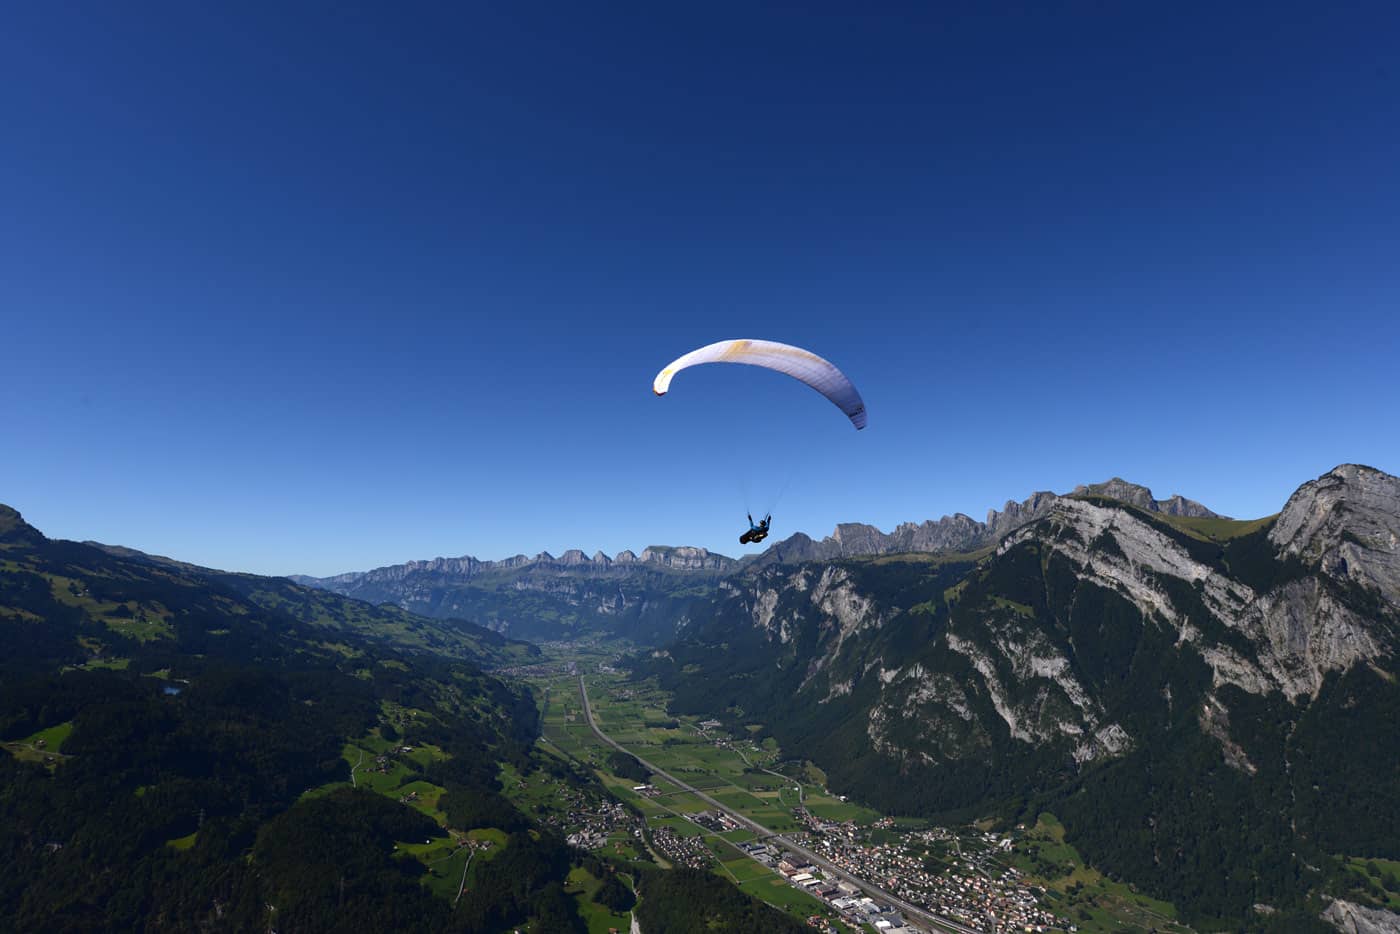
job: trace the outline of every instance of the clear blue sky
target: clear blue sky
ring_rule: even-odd
[[[4,376],[0,496],[51,536],[103,539],[222,568],[326,574],[424,557],[697,544],[735,554],[745,506],[761,509],[779,493],[775,533],[827,534],[837,521],[917,521],[1118,475],[1246,517],[1275,512],[1298,484],[1348,460],[1400,471],[1400,8],[1393,4],[915,4],[866,15],[854,5],[458,4],[91,3],[10,5],[0,29],[0,353]],[[730,336],[798,342],[837,362],[864,392],[871,426],[861,433],[799,383],[741,366],[687,371],[659,401],[650,378],[681,351]]]

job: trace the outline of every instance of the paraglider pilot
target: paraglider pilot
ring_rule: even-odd
[[[742,535],[739,540],[741,544],[757,543],[762,541],[768,536],[771,515],[767,515],[759,523],[755,524],[751,514],[748,514],[750,529]]]

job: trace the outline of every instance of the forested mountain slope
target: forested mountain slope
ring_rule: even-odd
[[[296,930],[446,929],[457,923],[448,906],[419,885],[420,863],[392,859],[393,841],[443,836],[438,823],[380,796],[347,788],[322,799],[302,799],[305,791],[350,777],[342,751],[349,740],[388,730],[387,711],[414,711],[406,733],[443,751],[422,776],[456,795],[486,793],[496,786],[499,762],[524,760],[538,725],[531,697],[483,673],[476,663],[519,651],[490,633],[454,633],[434,621],[417,620],[273,581],[228,575],[45,538],[8,508],[0,512],[0,739],[7,741],[0,763],[0,911],[17,930],[245,930],[266,927],[274,905],[280,922]],[[434,639],[459,659],[427,655],[419,646]],[[383,620],[393,625],[375,639],[360,634]],[[558,842],[533,844],[569,859]]]
[[[325,638],[334,639],[336,629],[388,645],[476,661],[489,666],[513,664],[538,654],[538,649],[529,643],[508,639],[498,633],[462,619],[422,616],[392,605],[377,605],[315,587],[299,585],[289,579],[214,570],[126,548],[95,543],[45,542],[58,560],[76,560],[78,569],[103,565],[103,560],[85,551],[89,546],[110,555],[127,576],[143,576],[162,582],[182,581],[194,587],[223,591],[236,602],[246,602],[253,612],[270,612],[273,619],[285,619],[328,631]],[[97,609],[92,601],[66,599],[61,591],[54,591],[58,599],[86,609],[91,616]]]

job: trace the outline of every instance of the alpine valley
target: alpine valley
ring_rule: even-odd
[[[444,558],[306,582],[433,615],[466,617],[535,640],[606,631],[651,646],[629,662],[636,677],[654,677],[674,695],[673,713],[715,715],[731,729],[773,735],[787,752],[815,761],[836,789],[891,813],[1020,823],[1051,811],[1090,863],[1176,905],[1191,924],[1207,929],[1336,927],[1347,931],[1400,931],[1394,892],[1345,868],[1358,859],[1400,860],[1400,479],[1368,466],[1343,465],[1300,487],[1273,517],[1236,521],[1180,496],[1158,501],[1147,489],[1118,479],[1009,503],[980,521],[960,515],[883,531],[849,523],[820,541],[798,534],[742,562],[691,548],[649,548],[639,554],[519,558],[497,563]]]
[[[536,785],[571,802],[611,800],[593,773],[537,744],[550,702],[511,674],[548,662],[532,642],[625,640],[624,669],[671,698],[670,716],[702,716],[818,767],[830,789],[884,812],[999,830],[1058,817],[1069,843],[1105,876],[1171,904],[1195,930],[1400,932],[1400,582],[1400,477],[1348,464],[1300,486],[1275,516],[1242,521],[1119,479],[1007,503],[981,521],[962,515],[882,530],[850,523],[819,540],[798,534],[742,561],[687,546],[489,561],[447,557],[325,578],[270,578],[216,571],[112,546],[51,540],[0,506],[0,836],[0,916],[21,930],[584,930],[584,891],[602,891],[624,917],[635,888],[647,917],[702,919],[711,930],[800,930],[800,925],[707,873],[672,873],[575,849],[520,804]],[[469,875],[472,852],[496,846]],[[387,776],[370,781],[365,756]]]

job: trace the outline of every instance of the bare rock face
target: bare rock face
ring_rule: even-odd
[[[1370,467],[1344,464],[1299,488],[1288,501],[1269,536],[1284,554],[1294,556],[1334,577],[1347,580],[1381,593],[1392,606],[1400,606],[1400,479]]]
[[[1376,619],[1358,609],[1317,573],[1277,582],[1260,591],[1197,559],[1180,541],[1126,511],[1083,500],[1059,499],[1042,522],[1005,537],[998,549],[1002,553],[1031,538],[1070,560],[1081,578],[1127,597],[1145,616],[1161,618],[1177,628],[1180,642],[1195,644],[1214,671],[1214,684],[1233,684],[1254,694],[1277,690],[1292,698],[1315,695],[1327,674],[1379,656],[1385,651]],[[1400,609],[1400,569],[1395,551],[1367,549],[1344,537],[1358,523],[1369,538],[1386,544],[1394,533],[1386,525],[1398,521],[1400,500],[1376,503],[1375,487],[1387,487],[1373,478],[1370,486],[1346,488],[1336,483],[1322,484],[1327,496],[1307,496],[1308,484],[1290,502],[1290,519],[1297,532],[1271,533],[1271,542],[1281,537],[1295,547],[1280,549],[1285,556],[1297,553],[1299,542],[1326,575],[1334,540],[1354,558],[1333,560],[1332,566],[1356,568],[1350,576],[1386,596],[1392,609]],[[1221,625],[1242,635],[1254,649],[1246,655],[1228,640],[1210,638],[1191,622],[1189,610],[1162,588],[1166,577],[1189,582],[1201,604]]]
[[[1168,515],[1190,517],[1217,517],[1215,513],[1201,504],[1176,494],[1166,500],[1155,500],[1150,489],[1115,477],[1103,483],[1077,487],[1071,495],[1086,496],[1100,496],[1128,503],[1150,512],[1160,512]]]
[[[1342,900],[1333,900],[1321,914],[1321,918],[1345,934],[1400,934],[1400,915],[1381,909],[1366,907]]]
[[[1001,511],[993,510],[988,511],[985,525],[994,538],[999,538],[1020,527],[1043,516],[1059,497],[1052,492],[1036,492],[1023,502],[1007,501]]]

